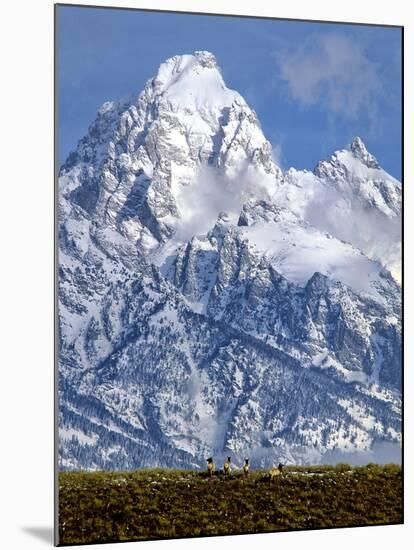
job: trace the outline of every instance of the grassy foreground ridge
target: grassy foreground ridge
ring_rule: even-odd
[[[252,471],[247,481],[238,473],[225,480],[218,476],[209,479],[205,473],[183,470],[157,469],[145,469],[132,472],[60,472],[59,477],[59,545],[124,541],[291,530],[362,525],[394,524],[402,522],[402,469],[395,465],[378,466],[373,464],[354,468],[340,464],[335,466],[286,467],[278,483],[270,484],[263,469]]]

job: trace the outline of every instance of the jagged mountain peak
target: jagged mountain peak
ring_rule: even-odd
[[[247,104],[240,94],[227,88],[214,55],[205,51],[197,51],[192,54],[174,56],[162,63],[155,77],[147,81],[144,89],[138,98],[130,98],[117,102],[106,102],[101,108],[95,121],[61,170],[61,194],[93,216],[98,224],[118,231],[138,246],[141,251],[154,251],[174,235],[184,225],[193,227],[194,211],[214,186],[219,190],[223,184],[229,188],[226,193],[227,202],[234,202],[232,197],[262,191],[264,181],[270,190],[275,187],[282,173],[272,160],[272,147],[264,136],[256,114]],[[234,182],[234,190],[230,194],[230,187]]]
[[[349,149],[355,158],[359,160],[369,168],[379,169],[380,167],[378,163],[376,158],[368,151],[364,143],[360,137],[355,137],[350,144]]]
[[[185,54],[172,56],[161,63],[155,76],[149,79],[141,95],[131,94],[118,101],[105,101],[98,110],[98,116],[111,112],[130,108],[146,95],[153,101],[157,98],[170,98],[170,96],[178,96],[177,92],[192,95],[197,95],[198,91],[204,95],[210,94],[210,100],[212,89],[215,85],[217,90],[230,92],[226,98],[229,105],[235,100],[243,103],[243,99],[236,91],[230,91],[224,82],[221,69],[213,53],[206,51],[196,51],[192,54]],[[204,89],[207,84],[208,90]]]
[[[391,271],[396,280],[400,280],[400,268],[401,214],[402,196],[401,183],[381,168],[374,156],[370,153],[360,137],[355,137],[348,146],[333,153],[330,157],[320,161],[312,172],[290,169],[284,173],[284,185],[280,186],[277,198],[278,204],[284,205],[315,227],[351,244],[362,251],[370,258],[380,262]]]
[[[160,66],[156,75],[153,79],[155,85],[163,83],[166,88],[179,78],[180,78],[187,74],[198,75],[202,74],[203,71],[215,71],[221,75],[221,71],[216,58],[211,52],[205,51],[196,51],[192,54],[185,54],[172,56],[164,61]]]
[[[195,106],[199,108],[207,106],[211,108],[216,107],[220,108],[229,107],[236,101],[242,104],[246,103],[238,93],[227,88],[223,79],[221,70],[214,55],[206,51],[197,51],[192,54],[177,55],[168,59],[160,65],[156,76],[150,81],[151,93],[173,103],[188,109]]]
[[[347,147],[335,151],[331,156],[329,160],[321,160],[314,169],[314,174],[322,178],[336,174],[345,175],[348,179],[354,177],[361,179],[372,179],[380,177],[386,177],[389,179],[393,179],[390,175],[385,172],[380,166],[377,160],[368,150],[361,138],[356,136]]]
[[[401,216],[401,184],[383,169],[380,166],[376,159],[367,149],[361,138],[355,137],[347,148],[335,152],[329,160],[323,160],[318,163],[314,171],[314,175],[343,193],[349,195],[358,196],[364,208],[375,209],[390,218]]]
[[[221,73],[221,70],[214,54],[208,51],[195,51],[191,54],[181,54],[175,55],[165,60],[160,66],[156,77],[154,78],[164,80],[167,75],[174,78],[187,72],[193,72],[194,74],[198,74],[204,69],[208,70],[212,69]]]

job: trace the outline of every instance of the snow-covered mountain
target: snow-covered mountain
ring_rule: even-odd
[[[380,441],[401,442],[401,291],[398,281],[401,205],[401,185],[384,171],[359,138],[310,172],[282,171],[272,159],[272,147],[264,136],[256,114],[238,93],[227,88],[214,56],[207,51],[167,59],[139,96],[103,104],[88,132],[61,168],[59,179],[59,284],[60,354],[59,358],[60,460],[61,468],[132,468],[155,465],[191,467],[203,466],[207,456],[234,455],[236,463],[246,456],[263,465],[278,460],[319,462],[335,450],[347,453],[367,451]]]
[[[335,152],[330,159],[319,162],[313,172],[290,170],[285,174],[286,185],[280,190],[278,200],[287,203],[288,207],[315,227],[340,239],[351,243],[370,257],[377,260],[390,270],[396,279],[400,282],[401,274],[401,184],[381,168],[375,158],[367,150],[361,139],[356,137],[347,149]]]

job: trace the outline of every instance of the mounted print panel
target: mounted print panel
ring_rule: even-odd
[[[402,27],[56,5],[56,88],[58,355],[57,365],[56,544],[65,545],[401,523],[403,519],[401,454],[402,438],[402,298],[401,288],[402,146]]]

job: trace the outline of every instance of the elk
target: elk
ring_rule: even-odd
[[[243,467],[243,479],[247,479],[249,474],[249,459],[246,458]]]
[[[277,481],[278,477],[282,474],[282,472],[284,465],[280,463],[279,463],[277,467],[273,466],[270,470],[269,473],[270,477],[269,479],[272,484],[273,481]]]
[[[226,479],[230,472],[231,459],[230,455],[224,463],[223,468],[224,477],[225,477]]]
[[[215,465],[212,457],[211,457],[207,459],[207,471],[210,477],[211,477],[214,475],[215,469]]]

